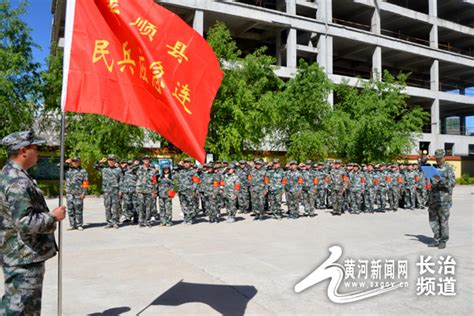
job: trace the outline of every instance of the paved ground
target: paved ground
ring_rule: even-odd
[[[473,234],[474,186],[462,186],[455,189],[450,221],[451,238],[445,250],[426,248],[432,237],[426,210],[401,210],[395,213],[332,216],[326,211],[319,211],[317,217],[292,220],[254,222],[247,214],[235,223],[209,224],[206,220],[191,226],[179,224],[172,227],[139,228],[135,226],[126,226],[119,229],[103,229],[104,212],[101,199],[90,197],[86,198],[85,217],[88,227],[83,231],[64,231],[64,243],[63,310],[65,315],[153,315],[162,314],[185,315],[242,314],[257,315],[398,314],[434,314],[473,314],[474,250]],[[343,246],[343,256],[338,262],[344,264],[344,259],[384,259],[408,260],[409,287],[350,304],[335,304],[330,301],[327,294],[328,280],[324,281],[299,294],[294,293],[294,285],[320,265],[329,255],[328,248],[334,245]],[[419,275],[415,265],[421,255],[434,257],[451,255],[456,261],[456,296],[416,296],[416,281]],[[43,298],[43,315],[56,315],[57,259],[50,259],[47,264]],[[181,220],[176,199],[174,214],[175,220]],[[49,206],[57,205],[57,200],[49,200]],[[348,288],[342,288],[341,292],[355,290]]]

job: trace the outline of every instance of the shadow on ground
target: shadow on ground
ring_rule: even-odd
[[[161,305],[168,306],[177,306],[188,303],[202,303],[208,305],[221,315],[244,315],[248,302],[256,295],[257,291],[254,286],[230,285],[201,284],[195,283],[191,283],[180,281],[139,312],[137,316],[146,311],[149,307]]]
[[[431,237],[425,236],[426,235],[421,235],[405,234],[405,236],[411,237],[415,237],[409,240],[415,240],[427,245],[432,243],[436,241]]]
[[[115,308],[111,308],[106,310],[102,312],[100,312],[88,314],[88,316],[115,316],[120,315],[123,313],[129,312],[132,309],[129,307],[117,307]]]

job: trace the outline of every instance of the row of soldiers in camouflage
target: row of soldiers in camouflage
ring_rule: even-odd
[[[339,159],[331,163],[313,163],[309,161],[298,165],[296,161],[291,161],[282,169],[277,159],[267,165],[261,160],[208,164],[201,168],[193,167],[191,159],[184,159],[173,172],[167,164],[161,177],[158,170],[151,166],[149,157],[143,157],[143,165],[138,161],[122,161],[119,165],[115,156],[110,155],[94,165],[102,174],[102,187],[106,212],[107,228],[113,227],[118,228],[122,213],[126,221],[136,220],[140,227],[151,226],[151,217],[160,218],[160,225],[172,226],[172,199],[175,195],[174,184],[175,178],[185,223],[192,223],[198,214],[200,205],[212,224],[219,222],[221,208],[226,208],[229,216],[228,221],[233,223],[237,211],[252,212],[256,220],[262,220],[266,214],[280,220],[283,216],[282,203],[285,194],[288,211],[288,217],[293,219],[300,216],[300,207],[304,208],[304,214],[308,216],[316,216],[316,209],[332,208],[335,216],[345,212],[357,214],[364,212],[383,212],[388,209],[395,211],[400,207],[409,209],[422,208],[426,205],[431,184],[419,169],[417,164],[393,164],[367,165],[349,164],[344,167]],[[71,229],[82,229],[82,201],[87,180],[87,174],[84,169],[75,167],[67,171],[66,176],[67,192]],[[157,215],[156,200],[158,201],[161,214]],[[72,161],[73,165],[79,158],[75,157]],[[108,166],[102,165],[107,161]]]

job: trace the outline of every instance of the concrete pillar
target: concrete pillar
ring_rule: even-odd
[[[297,60],[297,36],[296,29],[292,28],[290,28],[288,33],[287,42],[287,53],[286,51],[287,57],[287,62],[286,66],[292,68],[296,68]]]
[[[430,33],[430,47],[434,48],[438,48],[438,27],[437,20],[433,18],[433,24]],[[432,17],[436,18],[437,16],[437,1],[439,0],[429,0],[429,16]]]
[[[382,70],[382,54],[381,47],[377,46],[374,51],[373,55],[372,56],[372,76],[374,80],[381,80]]]
[[[276,51],[277,65],[281,66],[282,64],[282,48],[281,33],[282,32],[278,31],[276,33],[276,39],[275,43],[276,47]]]
[[[195,12],[193,22],[193,27],[202,37],[204,30],[204,18],[203,11],[201,10],[195,10]]]
[[[376,5],[374,9],[374,10],[371,21],[371,32],[377,34],[381,34],[381,28],[380,11],[378,5]]]
[[[430,71],[430,89],[433,91],[439,91],[439,62],[438,60],[434,60],[431,66]]]
[[[438,135],[440,134],[441,124],[440,116],[440,112],[439,99],[435,99],[432,104],[431,109],[431,134]],[[432,144],[435,145],[437,144]]]
[[[317,62],[320,67],[324,68],[325,73],[328,75],[333,73],[333,40],[332,36],[327,35],[328,29],[328,23],[332,23],[332,0],[318,0],[317,2],[318,4],[316,18],[317,20],[325,23],[325,34],[320,34],[319,39],[317,46],[318,50]],[[332,107],[333,103],[333,92],[331,91],[328,96],[328,102]]]
[[[289,14],[296,15],[296,0],[285,0],[286,6],[286,12]]]
[[[288,34],[286,48],[287,46],[287,65],[285,66],[292,68],[296,68],[297,64],[297,33],[296,29],[290,28]],[[296,15],[296,0],[285,0],[286,8],[286,12],[289,14]]]

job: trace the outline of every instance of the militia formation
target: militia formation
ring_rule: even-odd
[[[188,157],[174,167],[168,164],[155,169],[148,156],[142,157],[141,161],[118,161],[114,155],[110,155],[94,164],[94,168],[102,173],[102,188],[105,208],[106,228],[118,228],[123,222],[136,223],[140,227],[152,227],[153,221],[159,221],[160,226],[172,226],[172,201],[177,193],[185,223],[192,224],[202,213],[209,218],[209,223],[218,223],[224,208],[229,222],[234,222],[237,211],[253,214],[255,220],[262,220],[269,216],[280,221],[285,215],[290,219],[296,219],[302,215],[312,217],[317,215],[315,210],[332,208],[333,215],[396,211],[400,208],[411,209],[428,207],[429,221],[435,239],[428,247],[445,248],[449,237],[448,221],[455,181],[453,169],[444,159],[444,149],[435,151],[436,164],[431,168],[434,172],[429,181],[420,170],[420,166],[426,165],[426,159],[420,159],[419,163],[397,163],[372,165],[342,164],[339,160],[323,163],[289,161],[283,169],[277,159],[268,164],[260,159],[249,161],[208,163],[198,169]],[[8,158],[0,173],[0,246],[2,267],[5,278],[5,292],[0,305],[0,315],[40,315],[42,287],[45,270],[45,261],[56,254],[57,248],[54,233],[58,223],[66,217],[66,208],[62,205],[50,211],[36,181],[26,171],[36,165],[43,140],[29,131],[20,131],[4,137],[0,143],[7,150]],[[83,230],[83,205],[88,186],[88,173],[81,166],[79,156],[66,160],[65,168],[67,207],[71,230]],[[284,211],[283,200],[287,204]]]
[[[192,224],[198,216],[207,216],[209,223],[218,223],[221,216],[227,214],[227,222],[235,222],[236,212],[249,213],[257,220],[268,218],[280,220],[285,216],[289,219],[296,219],[301,216],[317,216],[317,210],[331,209],[333,215],[396,211],[400,208],[413,210],[432,205],[439,209],[444,202],[451,203],[450,197],[455,183],[454,172],[448,164],[444,164],[445,181],[426,178],[420,167],[427,164],[426,159],[421,159],[416,163],[389,163],[360,165],[355,163],[344,164],[339,160],[321,163],[290,161],[282,168],[278,159],[268,163],[260,159],[245,161],[207,163],[201,167],[196,166],[189,157],[181,161],[173,168],[169,163],[155,169],[148,155],[133,161],[119,160],[112,154],[94,164],[94,168],[102,173],[102,188],[105,208],[106,228],[118,228],[121,223],[134,223],[141,227],[152,227],[155,221],[161,226],[172,226],[172,201],[177,193],[185,224]],[[80,157],[75,157],[67,161],[66,183],[67,203],[71,230],[83,230],[83,199],[87,189],[87,172],[80,167]],[[445,153],[439,149],[436,153],[437,159],[442,159]],[[429,221],[436,227],[438,221],[433,219]],[[448,240],[442,237],[436,238],[444,243]]]

